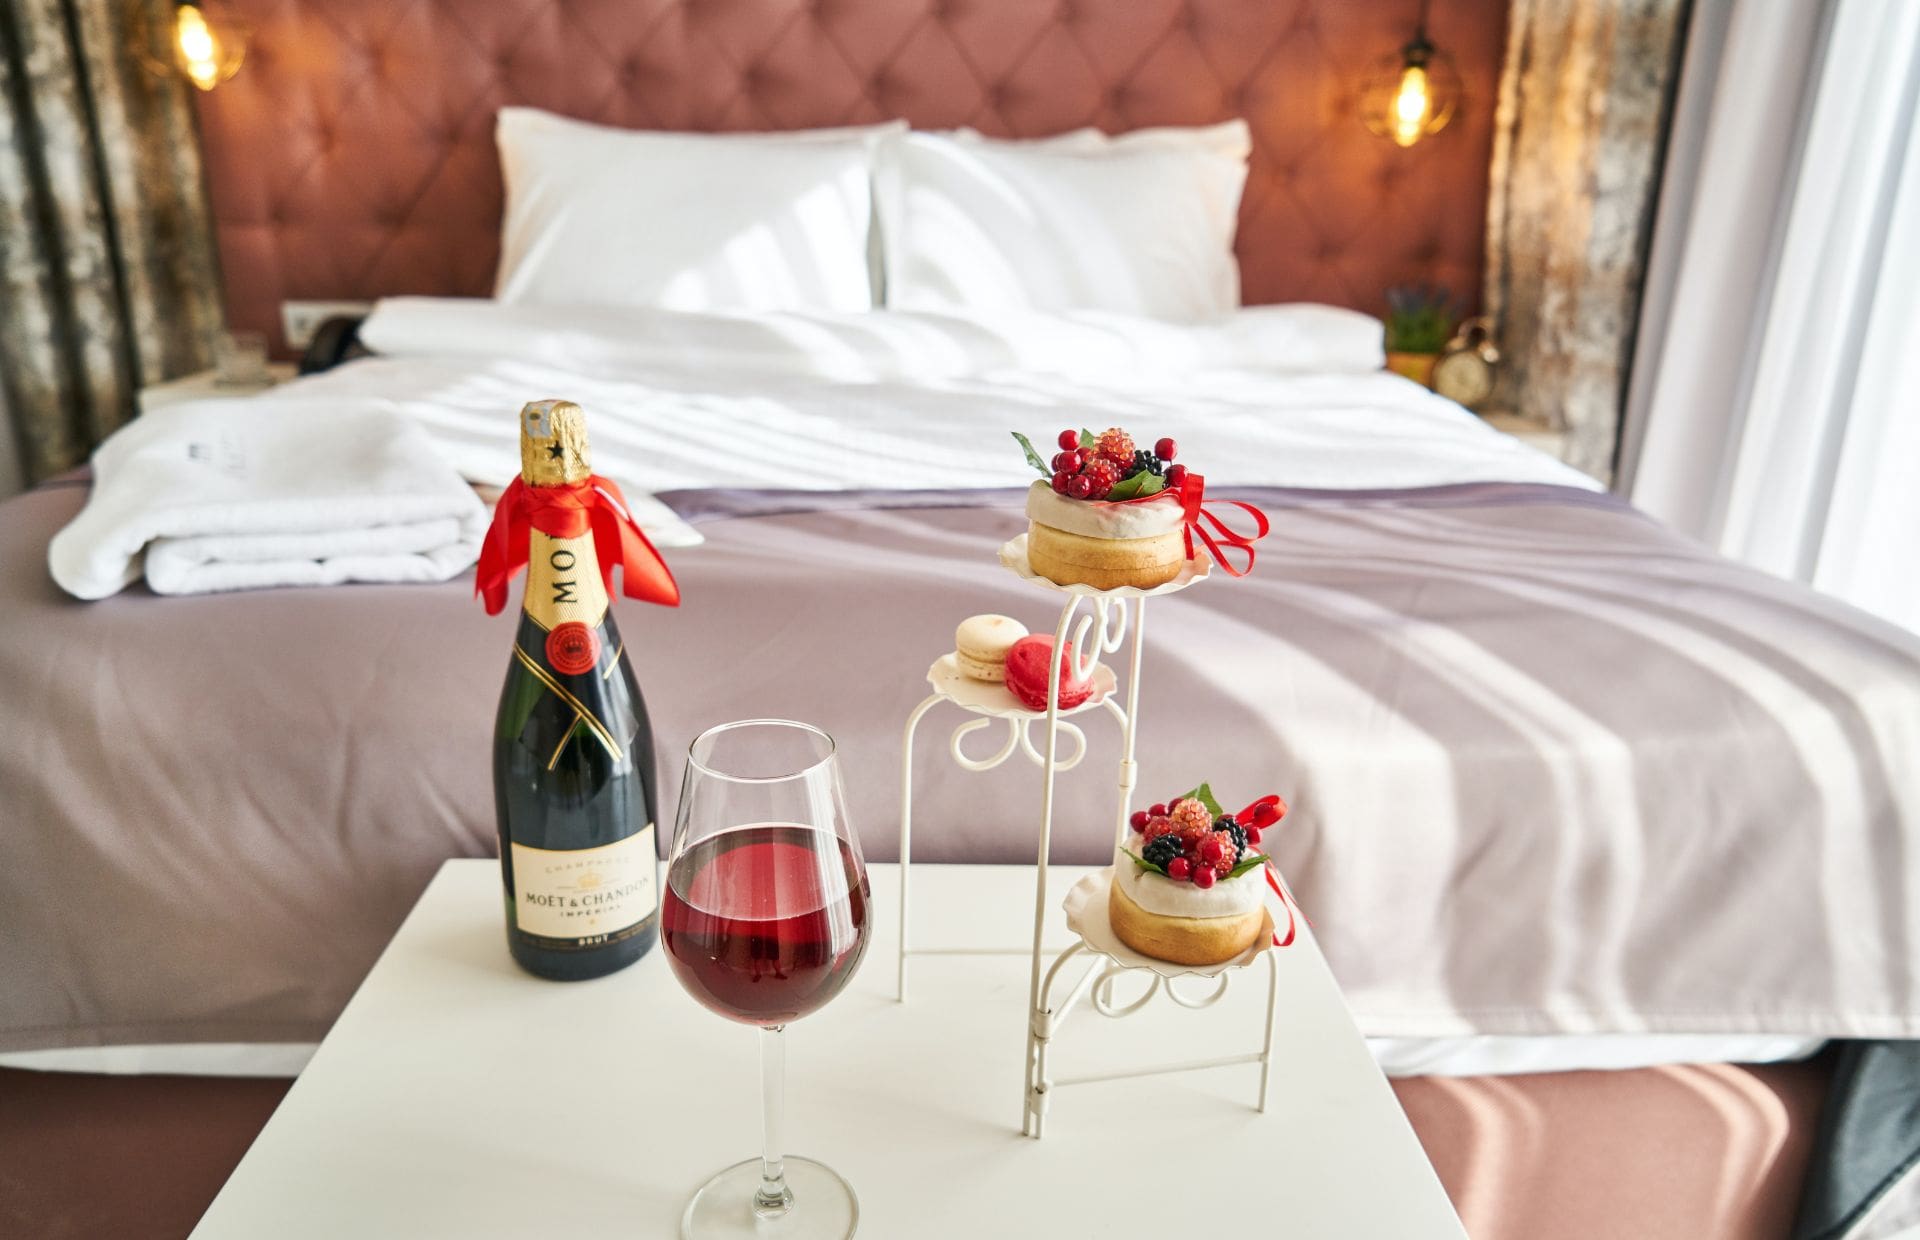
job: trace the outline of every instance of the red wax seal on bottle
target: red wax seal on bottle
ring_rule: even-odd
[[[545,651],[549,663],[558,672],[569,675],[583,674],[592,670],[597,660],[599,641],[592,628],[582,622],[574,621],[560,624],[551,630],[546,640]]]

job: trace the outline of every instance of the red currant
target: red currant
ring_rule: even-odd
[[[1132,830],[1143,833],[1150,818],[1149,812],[1142,810],[1133,812],[1129,820]]]
[[[1060,432],[1057,438],[1058,446],[1064,450],[1070,450],[1077,449],[1079,445],[1079,434],[1077,430],[1067,429]]]
[[[1216,880],[1215,870],[1210,866],[1201,866],[1193,869],[1191,875],[1191,879],[1195,886],[1203,889],[1210,888]]]
[[[1087,499],[1092,491],[1092,480],[1085,476],[1077,474],[1071,477],[1067,483],[1066,492],[1069,497],[1077,499]]]
[[[1052,489],[1057,493],[1066,494],[1073,476],[1065,471],[1059,471],[1054,474],[1051,480]]]
[[[1181,486],[1187,474],[1187,468],[1183,465],[1176,464],[1169,467],[1165,474],[1165,482],[1167,487],[1177,489]]]
[[[1261,829],[1252,825],[1244,828],[1246,838],[1247,842],[1250,846],[1259,844],[1261,839]]]
[[[1176,443],[1171,437],[1163,437],[1154,444],[1154,454],[1163,461],[1169,462],[1173,461],[1176,455]]]
[[[1223,848],[1218,839],[1210,836],[1201,842],[1198,852],[1200,860],[1209,866],[1216,864],[1220,861],[1223,855]]]
[[[1189,878],[1191,870],[1190,864],[1185,857],[1176,857],[1166,864],[1167,876],[1174,881],[1184,881]]]
[[[1156,803],[1149,808],[1148,812],[1149,816],[1154,817],[1165,816],[1168,812],[1168,807],[1163,803]]]
[[[1078,452],[1074,451],[1062,451],[1054,456],[1051,461],[1052,468],[1057,472],[1075,473],[1079,470]]]

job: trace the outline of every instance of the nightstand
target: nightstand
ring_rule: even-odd
[[[161,408],[190,401],[226,399],[255,395],[294,377],[297,367],[292,363],[269,363],[267,367],[271,382],[242,385],[220,383],[215,370],[209,369],[141,388],[137,395],[140,412],[149,413]]]
[[[1568,437],[1564,430],[1557,429],[1544,418],[1534,418],[1503,410],[1489,410],[1478,413],[1480,417],[1492,427],[1515,437],[1532,447],[1563,460]]]

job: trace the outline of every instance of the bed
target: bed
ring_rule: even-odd
[[[710,722],[761,713],[819,721],[839,738],[871,857],[891,857],[899,728],[957,620],[981,610],[1044,621],[1046,605],[994,561],[1031,479],[1008,432],[1121,425],[1174,436],[1209,492],[1263,506],[1275,520],[1254,574],[1215,581],[1155,610],[1143,717],[1143,786],[1281,788],[1296,804],[1274,849],[1390,1071],[1471,1082],[1414,1082],[1404,1095],[1432,1129],[1498,1150],[1499,1128],[1474,1112],[1518,1096],[1559,1107],[1584,1079],[1499,1074],[1799,1059],[1830,1039],[1905,1039],[1920,1025],[1912,957],[1920,920],[1907,871],[1920,815],[1920,640],[1786,583],[1720,560],[1602,493],[1592,482],[1381,368],[1378,324],[1318,301],[1362,303],[1398,272],[1476,281],[1487,115],[1464,116],[1447,159],[1354,147],[1299,84],[1393,36],[1335,4],[1129,7],[1129,21],[1024,6],[664,6],[651,26],[541,12],[523,25],[455,4],[276,6],[260,22],[265,70],[202,105],[230,307],[238,322],[265,325],[284,296],[383,297],[358,336],[371,355],[258,398],[260,418],[323,420],[346,409],[385,409],[426,430],[439,453],[481,485],[500,486],[516,462],[514,413],[528,397],[569,396],[590,410],[597,467],[619,480],[681,580],[678,611],[619,606],[658,739],[664,804],[677,780],[679,744]],[[157,598],[141,587],[87,606],[62,596],[46,575],[47,541],[88,499],[84,473],[0,504],[0,1053],[37,1066],[153,1071],[293,1072],[343,1003],[440,860],[495,849],[486,768],[493,703],[510,638],[470,582]],[[492,171],[493,109],[529,97],[592,119],[721,129],[839,126],[781,151],[797,197],[836,186],[802,239],[836,261],[767,283],[760,260],[722,262],[693,283],[601,250],[543,273],[525,265],[551,250]],[[1199,202],[1182,236],[1206,245],[1127,241],[1123,210],[1100,215],[1115,244],[1080,266],[1054,264],[1073,244],[914,266],[910,229],[869,230],[865,166],[842,159],[849,145],[917,143],[920,176],[997,161],[1003,184],[1108,148],[1107,129],[1230,121],[1172,139],[1180,147],[1244,144],[1233,201]],[[1030,788],[932,765],[921,770],[916,854],[931,861],[1031,859]],[[1825,1067],[1763,1072],[1791,1104],[1707,1163],[1769,1195],[1718,1194],[1726,1234],[1780,1236]],[[1683,1076],[1703,1098],[1733,1079],[1711,1068],[1621,1076],[1591,1124],[1625,1135],[1680,1112],[1651,1102]],[[1106,782],[1089,769],[1063,781],[1056,857],[1102,862],[1110,845]],[[1498,6],[1450,34],[1470,81],[1492,81]],[[969,130],[924,139],[886,121],[1061,135],[1052,148],[984,149]],[[1457,209],[1403,226],[1393,191],[1410,166]],[[593,205],[628,201],[504,161],[523,186]],[[1651,1168],[1605,1172],[1609,1194],[1658,1194]],[[779,248],[780,222],[733,221],[723,231]],[[1214,159],[1125,138],[1127,160]],[[1114,283],[1143,252],[1167,259],[1162,279]],[[649,158],[709,160],[666,137]],[[574,305],[570,292],[603,280],[601,305]],[[595,151],[628,138],[565,131]],[[875,175],[874,202],[912,199]]]
[[[664,804],[672,804],[683,739],[724,718],[774,714],[814,718],[839,737],[870,856],[891,855],[899,728],[960,617],[995,610],[1044,626],[1046,601],[996,563],[998,545],[1021,530],[1025,465],[1009,431],[1120,423],[1175,437],[1215,494],[1259,503],[1276,523],[1251,576],[1215,581],[1156,610],[1141,741],[1147,787],[1281,788],[1297,807],[1276,846],[1367,1034],[1399,1039],[1544,1035],[1741,1035],[1774,1040],[1687,1058],[1803,1053],[1824,1038],[1913,1037],[1920,1014],[1907,954],[1920,928],[1901,858],[1920,786],[1907,743],[1920,733],[1920,640],[1680,540],[1567,469],[1379,366],[1377,339],[1363,316],[1320,306],[1274,306],[1191,327],[1086,314],[718,315],[403,299],[382,304],[360,333],[376,355],[255,399],[250,416],[322,420],[365,402],[405,411],[473,481],[503,484],[517,467],[516,407],[528,394],[566,394],[592,411],[597,467],[627,487],[682,582],[679,610],[622,605],[621,622],[654,720]],[[87,495],[78,481],[39,489],[8,504],[0,613],[9,697],[0,774],[10,792],[0,929],[7,941],[0,1049],[148,1043],[306,1043],[318,1038],[440,859],[493,851],[486,754],[509,620],[482,615],[469,583],[155,598],[139,589],[90,606],[64,599],[44,576],[45,541]],[[921,773],[927,860],[1019,861],[1031,853],[1030,788],[935,766]],[[1109,848],[1105,780],[1079,771],[1066,781],[1058,857],[1097,863]]]
[[[1260,503],[1276,523],[1249,578],[1213,581],[1156,609],[1142,735],[1144,785],[1282,788],[1297,807],[1274,846],[1366,1031],[1392,1071],[1431,1076],[1800,1058],[1829,1038],[1910,1038],[1919,1014],[1905,960],[1916,917],[1900,856],[1915,809],[1910,739],[1920,733],[1920,642],[1811,593],[1713,557],[1424,389],[1378,369],[1377,338],[1351,311],[1281,305],[1193,327],[1088,315],[724,315],[515,307],[489,302],[397,298],[361,329],[374,355],[255,399],[255,416],[321,419],[366,402],[405,411],[480,484],[510,479],[520,398],[565,393],[591,409],[598,465],[636,495],[685,592],[677,611],[617,604],[658,737],[663,803],[672,804],[683,739],[721,719],[773,713],[814,719],[838,736],[869,856],[892,856],[899,727],[961,616],[993,610],[1045,624],[1045,599],[996,564],[997,545],[1022,529],[1024,465],[1008,431],[1148,424],[1207,466],[1209,493]],[[0,1048],[39,1066],[248,1073],[296,1071],[442,858],[494,852],[486,753],[511,618],[484,616],[467,575],[440,586],[364,586],[157,598],[141,587],[92,605],[64,598],[45,575],[46,540],[86,501],[85,477],[48,483],[0,508],[0,682],[10,685],[0,752],[8,825],[0,840]],[[931,763],[921,768],[919,854],[928,860],[1028,860],[1032,788]],[[1101,861],[1110,845],[1106,780],[1077,771],[1064,778],[1056,858]]]

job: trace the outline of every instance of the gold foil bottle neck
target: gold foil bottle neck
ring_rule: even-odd
[[[520,434],[523,479],[529,486],[553,486],[584,481],[592,472],[584,411],[572,401],[547,399],[527,403],[521,411]]]

